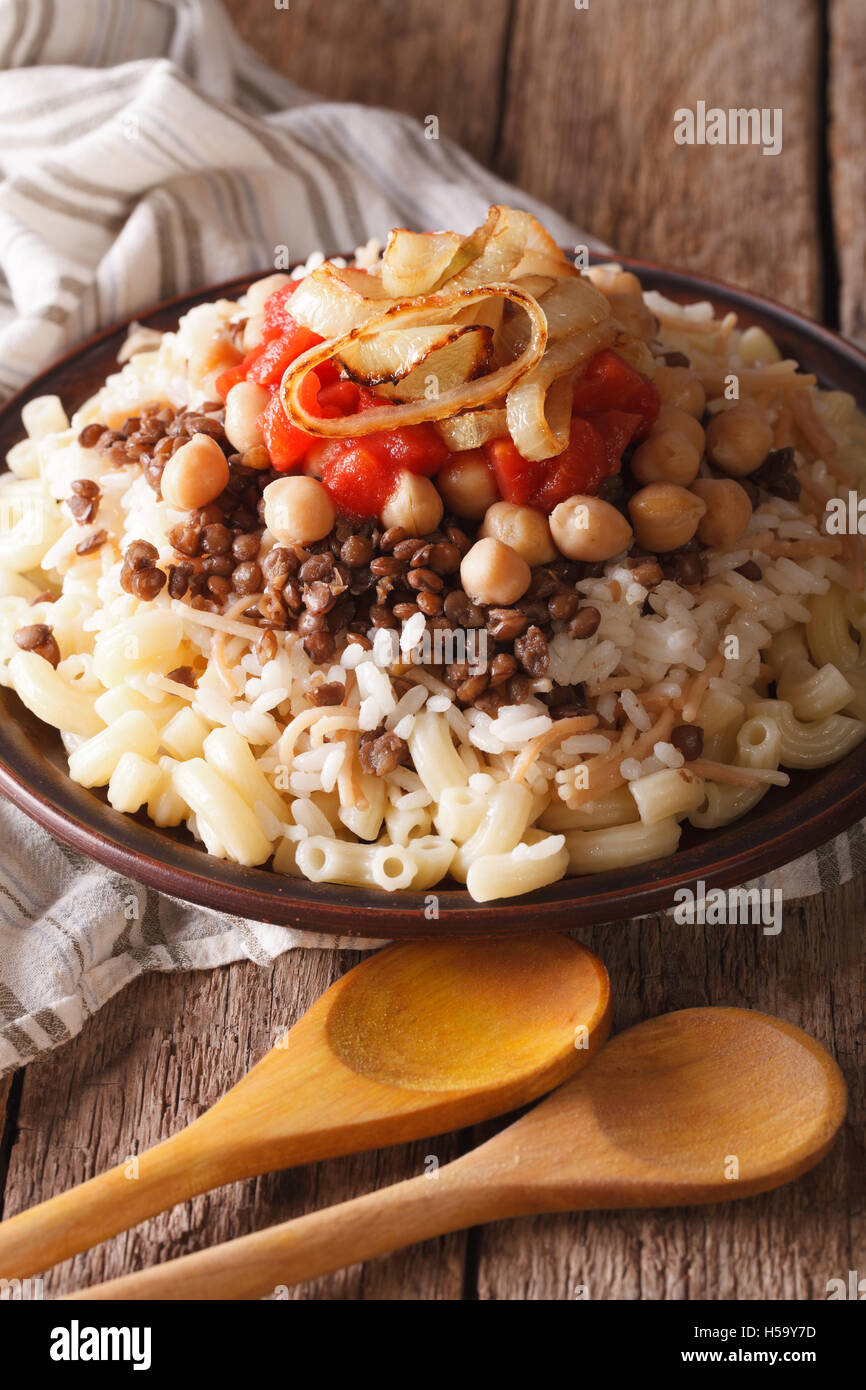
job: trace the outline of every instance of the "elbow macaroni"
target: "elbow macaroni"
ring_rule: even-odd
[[[701,830],[726,825],[755,807],[782,768],[821,768],[849,754],[866,736],[866,596],[852,588],[858,539],[833,540],[811,514],[833,477],[826,441],[841,467],[862,481],[866,423],[850,396],[790,382],[790,367],[764,330],[701,332],[697,346],[676,305],[666,305],[652,345],[623,328],[623,351],[657,381],[669,407],[716,415],[725,372],[735,368],[779,441],[795,430],[804,507],[764,494],[748,531],[726,544],[700,546],[706,581],[686,588],[666,578],[649,597],[616,558],[595,572],[569,579],[581,605],[598,605],[599,623],[587,637],[570,639],[566,619],[539,617],[548,655],[538,667],[514,644],[514,674],[490,673],[477,699],[459,691],[478,660],[429,660],[413,680],[413,646],[440,626],[450,639],[448,597],[460,580],[443,574],[442,620],[426,626],[423,602],[406,622],[419,629],[388,661],[365,655],[369,570],[331,610],[329,657],[313,661],[299,627],[265,618],[245,587],[221,599],[211,580],[202,604],[166,585],[151,598],[120,568],[134,537],[148,542],[135,558],[166,570],[179,555],[173,532],[180,512],[149,486],[139,462],[129,457],[121,471],[79,432],[94,421],[115,428],[182,378],[173,407],[204,408],[237,306],[227,300],[192,311],[173,335],[156,336],[69,421],[57,396],[32,398],[21,411],[27,438],[12,446],[0,487],[0,678],[35,716],[60,731],[73,781],[104,792],[117,813],[146,813],[160,828],[186,824],[210,854],[251,867],[273,860],[275,872],[377,890],[425,892],[448,875],[482,903],[549,887],[564,875],[614,872],[674,854],[685,818]],[[251,342],[260,335],[270,276],[243,299]],[[76,518],[71,495],[76,479],[97,484],[98,508]],[[660,344],[701,362],[693,369],[663,367]],[[361,647],[342,647],[344,602]],[[191,567],[196,581],[211,568],[196,553]],[[262,559],[275,539],[266,526],[257,552]],[[318,537],[337,555],[339,532]],[[615,271],[598,272],[603,288]]]

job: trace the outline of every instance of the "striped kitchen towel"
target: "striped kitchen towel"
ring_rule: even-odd
[[[284,253],[294,265],[319,248],[332,255],[383,236],[391,226],[471,228],[482,222],[490,202],[514,202],[536,213],[562,243],[601,246],[551,210],[493,176],[447,139],[430,139],[418,122],[394,112],[320,101],[268,68],[237,38],[218,0],[0,0],[0,399],[91,333],[166,298],[248,272],[266,271]],[[142,971],[206,968],[247,957],[265,965],[292,946],[375,945],[235,919],[169,899],[115,874],[58,844],[8,803],[1,803],[0,826],[5,848],[0,868],[0,1074],[73,1036],[104,1002]]]
[[[320,101],[269,69],[236,37],[218,0],[0,0],[0,355],[0,397],[6,396],[89,333],[175,294],[272,265],[284,253],[293,265],[318,248],[336,254],[384,234],[391,226],[471,228],[482,221],[490,202],[513,202],[536,213],[561,244],[600,246],[552,210],[508,186],[450,142],[399,113]],[[62,847],[7,803],[0,805],[0,1075],[73,1036],[100,1006],[142,971],[207,968],[244,957],[265,964],[294,946],[334,946],[333,938],[229,918],[160,896]],[[862,869],[861,837],[845,838],[785,869],[777,879],[789,898],[817,891]]]

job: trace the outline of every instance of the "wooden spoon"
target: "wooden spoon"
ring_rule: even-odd
[[[298,1164],[449,1131],[507,1111],[538,1097],[584,1066],[609,1034],[609,982],[603,963],[583,947],[565,936],[548,935],[491,942],[411,943],[377,952],[336,982],[257,1065],[213,1107],[185,1129],[140,1156],[136,1178],[123,1164],[0,1225],[0,1277],[27,1277],[124,1230],[178,1202],[222,1184]]]
[[[438,1171],[435,1180],[426,1174],[348,1202],[70,1296],[75,1299],[249,1299],[465,1226],[540,1211],[676,1205],[727,1200],[768,1190],[801,1175],[827,1152],[845,1114],[846,1088],[836,1063],[815,1040],[785,1021],[737,1008],[696,1008],[651,1019],[614,1038],[587,1069],[487,1143]]]

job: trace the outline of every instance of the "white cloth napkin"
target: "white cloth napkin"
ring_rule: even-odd
[[[317,100],[268,68],[237,38],[218,0],[0,0],[0,231],[0,399],[91,332],[176,294],[248,272],[268,270],[282,246],[294,265],[315,250],[342,253],[395,226],[468,230],[482,221],[491,202],[513,203],[534,212],[561,244],[605,248],[542,204],[507,185],[445,139],[432,139],[416,121],[394,112]],[[231,918],[156,894],[64,848],[5,801],[0,806],[0,1074],[67,1040],[116,992],[142,971],[207,968],[245,957],[264,964],[291,947],[366,944]],[[788,897],[815,892],[863,868],[863,835],[844,838],[782,871]]]

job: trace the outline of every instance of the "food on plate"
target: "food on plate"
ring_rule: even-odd
[[[866,463],[866,421],[849,395],[823,390],[760,329],[662,298],[614,263],[579,270],[529,214],[497,206],[473,233],[392,231],[386,245],[264,277],[239,298],[198,305],[162,336],[133,330],[118,371],[68,419],[57,397],[30,399],[0,487],[0,677],[39,718],[61,731],[73,780],[104,792],[116,812],[145,814],[159,827],[186,825],[211,855],[310,879],[424,893],[448,876],[482,901],[529,892],[562,878],[656,860],[676,852],[684,821],[708,831],[744,815],[793,768],[820,767],[842,758],[866,736],[866,606],[861,537],[828,524],[828,502],[858,494]]]

